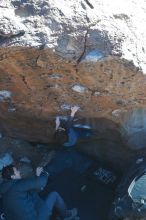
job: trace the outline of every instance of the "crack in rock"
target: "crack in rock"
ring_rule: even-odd
[[[94,7],[88,0],[84,0],[88,6],[92,9],[94,9]]]
[[[9,34],[11,33],[7,34],[4,34],[4,33],[0,31],[0,46],[9,46],[15,43],[19,43],[21,41],[19,40],[18,40],[14,42],[12,41],[11,43],[11,40],[15,39],[15,38],[23,36],[25,33],[25,31],[20,31],[19,33],[15,34]]]
[[[84,56],[84,55],[86,51],[86,46],[87,38],[89,30],[90,29],[88,29],[85,34],[84,40],[85,38],[84,43],[84,48],[82,53],[78,59],[77,62],[77,64],[79,64]]]
[[[4,39],[12,38],[16,37],[20,37],[24,35],[25,34],[25,30],[24,32],[23,30],[18,33],[14,34],[10,33],[7,34],[3,33],[0,29],[0,37]]]
[[[28,86],[26,78],[24,75],[20,75],[22,79],[23,82],[30,91],[32,89]]]

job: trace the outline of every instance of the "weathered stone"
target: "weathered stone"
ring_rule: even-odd
[[[73,90],[79,93],[84,93],[87,89],[87,88],[81,85],[75,85],[72,87],[72,91]]]

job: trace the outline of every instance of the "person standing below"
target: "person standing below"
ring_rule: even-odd
[[[87,129],[83,128],[79,129],[76,129],[73,125],[74,118],[76,113],[79,109],[79,107],[78,106],[74,106],[72,107],[71,108],[71,113],[66,122],[62,125],[61,126],[61,122],[59,117],[60,116],[56,117],[56,126],[55,137],[56,141],[65,147],[70,147],[74,146],[79,138],[83,138],[91,136],[93,133],[91,129]]]
[[[61,197],[57,192],[51,192],[44,201],[39,195],[38,192],[46,186],[49,175],[46,171],[44,171],[42,167],[37,167],[36,172],[36,177],[33,178],[23,179],[19,170],[16,166],[10,165],[3,168],[2,173],[3,181],[0,186],[0,194],[2,195],[3,211],[4,209],[5,220],[50,220],[53,212],[54,211],[61,220],[74,220],[78,210],[74,209],[68,210],[63,199]]]

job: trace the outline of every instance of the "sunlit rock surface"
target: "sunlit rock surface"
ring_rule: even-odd
[[[105,0],[79,0],[75,1],[65,0],[61,1],[57,0],[51,0],[47,1],[41,0],[32,0],[31,2],[28,0],[23,1],[17,0],[1,0],[0,5],[0,35],[2,39],[0,44],[2,47],[13,46],[28,46],[26,47],[34,46],[41,47],[42,45],[46,48],[52,48],[58,54],[68,59],[79,61],[91,61],[95,62],[110,55],[114,55],[125,59],[134,63],[134,65],[141,69],[146,73],[146,63],[145,59],[146,41],[146,34],[144,29],[146,22],[146,2],[143,0],[138,1],[134,0],[121,0],[117,2],[116,0],[111,1]]]
[[[39,0],[25,1],[13,0],[1,0],[0,3],[0,117],[0,131],[14,137],[22,138],[30,141],[45,142],[50,142],[54,141],[53,135],[55,127],[55,117],[68,115],[71,106],[76,105],[80,107],[77,117],[82,124],[93,127],[102,137],[108,140],[109,138],[116,142],[122,137],[126,145],[131,148],[136,139],[133,139],[133,125],[128,116],[133,109],[144,109],[146,105],[146,63],[145,59],[146,41],[146,33],[145,29],[146,17],[146,2],[143,0],[138,1],[134,0],[109,1],[105,0],[100,1],[96,0],[82,0],[74,1],[66,0],[62,1],[56,0],[45,1]],[[141,118],[142,111],[139,111],[137,117]],[[144,141],[139,144],[145,147]]]

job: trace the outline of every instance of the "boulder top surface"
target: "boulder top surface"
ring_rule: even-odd
[[[146,32],[144,27],[146,26],[146,0],[135,1],[137,0],[111,0],[113,1],[105,0],[62,0],[64,1],[56,0],[31,0],[0,0],[0,37],[1,39],[0,46],[5,47],[18,46],[52,48],[54,52],[65,58],[79,62],[86,61],[86,62],[90,61],[95,62],[111,55],[120,57],[122,59],[128,60],[145,73],[146,73],[146,63],[145,59],[146,43]]]

